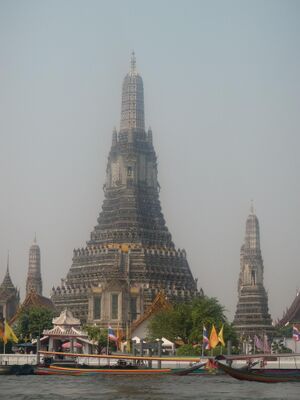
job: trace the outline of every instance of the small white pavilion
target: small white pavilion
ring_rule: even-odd
[[[60,315],[52,320],[53,328],[49,330],[44,330],[43,333],[44,336],[41,339],[41,345],[42,349],[50,351],[62,351],[63,347],[65,347],[69,349],[71,353],[77,352],[84,353],[90,353],[93,343],[92,341],[88,340],[88,334],[82,330],[80,320],[74,317],[71,311],[65,309]],[[62,345],[69,343],[69,346],[64,346]]]

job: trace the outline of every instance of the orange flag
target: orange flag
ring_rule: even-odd
[[[210,347],[214,349],[217,345],[219,343],[219,339],[217,333],[217,332],[214,325],[213,324],[211,331],[209,341]]]

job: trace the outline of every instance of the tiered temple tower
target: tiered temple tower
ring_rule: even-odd
[[[273,331],[272,323],[270,315],[268,311],[268,298],[263,283],[263,269],[264,269],[260,246],[260,237],[259,222],[257,217],[254,213],[253,206],[251,206],[251,211],[246,222],[246,226],[245,243],[241,246],[240,261],[241,269],[238,284],[238,301],[237,308],[233,324],[241,338],[253,338],[254,335],[262,335],[267,334]]]
[[[41,263],[40,248],[37,243],[36,241],[36,237],[35,236],[33,245],[30,247],[29,254],[29,262],[27,279],[26,286],[26,295],[27,295],[32,291],[36,292],[37,294],[42,296],[42,288],[41,267]]]
[[[159,292],[164,292],[169,298],[184,299],[190,298],[198,294],[196,284],[189,267],[185,251],[176,249],[162,213],[159,198],[159,184],[157,178],[157,159],[153,145],[152,130],[145,131],[143,81],[136,68],[136,59],[132,53],[130,70],[123,81],[120,131],[113,130],[112,144],[108,160],[104,190],[104,203],[96,225],[85,248],[74,250],[72,266],[62,284],[52,291],[52,299],[59,310],[67,307],[83,322],[95,323],[105,326],[109,323],[122,326],[137,319],[151,303]]]
[[[20,300],[20,296],[19,291],[13,284],[10,276],[9,269],[9,257],[7,263],[7,268],[5,276],[3,281],[0,287],[0,320],[4,319],[9,322],[10,320],[15,314],[18,308]]]

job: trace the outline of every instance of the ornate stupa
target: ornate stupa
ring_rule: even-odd
[[[7,267],[5,276],[3,281],[0,287],[0,319],[5,318],[8,322],[16,312],[18,308],[20,300],[20,295],[19,291],[13,284],[10,276],[9,269],[9,256],[7,262]]]
[[[41,261],[40,248],[36,241],[36,236],[35,236],[33,245],[30,247],[29,254],[29,261],[27,278],[26,285],[26,296],[32,291],[36,292],[38,295],[42,296],[42,289],[41,266]]]
[[[263,282],[263,276],[264,268],[260,245],[260,232],[258,219],[254,212],[253,205],[251,205],[251,211],[246,222],[246,230],[244,243],[241,247],[240,258],[240,272],[238,284],[238,301],[237,308],[233,324],[238,333],[241,338],[253,338],[255,335],[262,336],[273,331],[272,322],[268,309],[268,297]]]
[[[32,308],[42,308],[47,309],[51,311],[56,312],[55,306],[54,305],[50,298],[44,297],[42,294],[41,262],[41,254],[39,245],[37,244],[36,235],[34,241],[29,250],[29,260],[27,277],[26,284],[26,295],[24,300],[10,321],[10,323],[15,323],[19,318],[22,314],[24,310]]]
[[[52,299],[59,310],[66,308],[71,309],[72,313],[83,322],[95,323],[105,326],[109,324],[122,326],[136,320],[152,302],[159,292],[163,292],[171,299],[185,299],[193,297],[197,292],[196,284],[189,267],[185,251],[176,249],[162,213],[159,197],[160,188],[157,177],[157,159],[153,145],[152,129],[145,131],[143,80],[137,70],[134,52],[131,58],[130,72],[124,78],[122,90],[121,120],[119,133],[115,128],[112,134],[112,143],[106,171],[106,182],[104,186],[104,202],[95,227],[85,248],[74,250],[72,267],[59,287],[53,288]]]

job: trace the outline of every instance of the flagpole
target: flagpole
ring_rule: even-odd
[[[202,338],[202,359],[204,356],[204,336]],[[204,325],[203,326],[203,330],[202,331],[204,335]]]
[[[3,331],[3,338],[2,336],[3,342],[3,351],[5,355],[5,348],[7,339],[5,325],[5,318],[2,317]]]
[[[107,330],[107,356],[109,352],[108,348],[109,350],[109,330]]]

